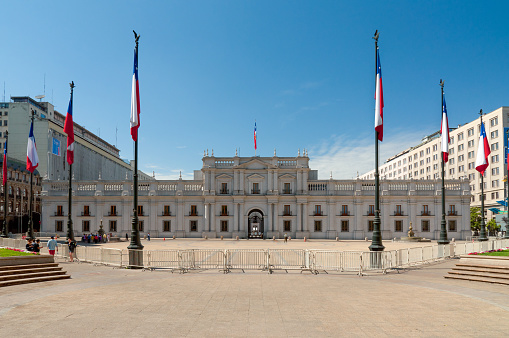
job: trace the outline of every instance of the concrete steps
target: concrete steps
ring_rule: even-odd
[[[39,263],[41,264],[11,265],[0,266],[0,287],[23,284],[41,282],[64,279],[69,279],[71,275],[67,275],[57,263]]]
[[[444,277],[448,279],[456,279],[473,281],[477,282],[492,283],[505,285],[509,285],[509,266],[491,265],[487,262],[479,261],[479,263],[461,263],[461,259],[460,262],[447,273]]]

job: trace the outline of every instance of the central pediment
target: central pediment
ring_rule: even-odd
[[[277,169],[277,166],[275,166],[270,163],[265,162],[259,159],[254,158],[247,162],[241,164],[235,167],[237,169],[250,169],[254,170],[271,169]]]
[[[250,180],[263,180],[264,178],[264,176],[257,174],[254,174],[247,176],[247,179]]]

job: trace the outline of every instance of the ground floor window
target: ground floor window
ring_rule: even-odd
[[[428,220],[422,220],[421,223],[421,231],[424,232],[429,232],[430,230],[430,221]]]
[[[284,231],[288,232],[291,231],[291,221],[289,220],[285,220],[284,223]]]
[[[318,220],[314,221],[314,231],[317,232],[321,232],[322,230],[322,222],[321,220]]]
[[[401,220],[395,220],[395,225],[394,229],[396,229],[393,231],[398,232],[403,232],[403,221]]]
[[[458,231],[457,230],[456,220],[449,220],[448,224],[449,226],[449,231],[454,232]]]
[[[115,220],[110,220],[109,223],[109,231],[112,232],[116,232],[117,230],[117,221]]]
[[[341,232],[349,232],[349,221],[347,220],[342,220],[341,223]]]
[[[222,220],[221,223],[221,232],[228,232],[228,221],[226,220]]]
[[[166,232],[171,232],[171,222],[170,220],[166,220],[164,221],[163,222],[163,231]]]
[[[61,221],[56,221],[55,224],[55,231],[58,232],[62,232],[63,230],[63,221],[59,220]]]
[[[374,226],[374,222],[373,220],[369,220],[368,223],[368,232],[373,232]]]
[[[199,231],[197,229],[197,222],[196,220],[192,220],[191,222],[190,220],[190,230],[191,232],[195,232]]]
[[[144,221],[140,220],[138,222],[138,230],[142,232],[144,231]]]
[[[82,226],[83,232],[90,232],[90,221],[86,220],[83,220],[82,222]]]

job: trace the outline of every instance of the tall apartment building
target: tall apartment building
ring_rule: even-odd
[[[36,139],[39,162],[38,171],[43,179],[56,180],[68,180],[69,168],[66,159],[66,147],[67,137],[63,130],[65,116],[56,111],[50,102],[38,102],[29,97],[11,97],[11,102],[0,102],[0,146],[4,147],[5,133],[8,129],[8,149],[9,157],[22,161],[26,161],[26,150],[32,110],[35,114],[34,125],[34,134]],[[75,161],[72,168],[75,180],[85,180],[108,179],[116,180],[132,178],[133,169],[130,164],[120,158],[118,149],[78,124],[74,122],[75,144]]]
[[[483,120],[491,150],[489,158],[489,166],[486,171],[484,179],[484,189],[485,207],[489,218],[493,217],[493,213],[487,209],[492,208],[504,208],[496,201],[506,199],[504,177],[506,173],[507,135],[509,128],[509,107],[501,107],[483,116]],[[441,148],[440,131],[424,138],[421,143],[389,158],[384,164],[379,167],[380,178],[386,180],[432,180],[441,179]],[[445,179],[466,179],[470,181],[471,201],[471,206],[481,206],[481,178],[475,167],[476,156],[480,134],[480,117],[470,122],[450,130],[449,159],[445,166]],[[361,179],[374,179],[374,170],[360,176]]]

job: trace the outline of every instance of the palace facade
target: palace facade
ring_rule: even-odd
[[[244,238],[281,238],[286,234],[294,238],[329,239],[371,239],[373,227],[375,183],[370,180],[338,180],[334,179],[318,180],[318,171],[309,169],[309,158],[306,154],[295,157],[217,157],[204,155],[202,169],[195,171],[193,180],[167,180],[147,181],[139,183],[138,225],[142,235],[149,233],[153,237],[207,237]],[[381,222],[382,236],[384,240],[405,236],[411,221],[416,235],[432,239],[439,239],[442,212],[441,199],[441,180],[406,180],[387,180],[381,182]],[[73,182],[72,217],[76,235],[98,231],[101,224],[105,231],[117,236],[130,235],[133,213],[133,196],[132,181],[118,181],[97,180]],[[470,235],[470,201],[471,197],[469,181],[465,179],[446,180],[446,215],[449,238],[464,239]],[[44,181],[42,188],[42,231],[56,233],[65,237],[67,224],[68,183],[64,181]]]

